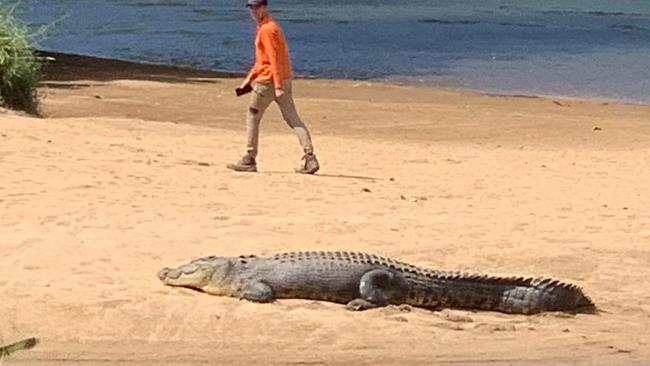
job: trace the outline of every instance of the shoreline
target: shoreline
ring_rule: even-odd
[[[164,81],[163,73],[168,73],[176,76],[170,78],[187,77],[230,78],[244,78],[247,73],[205,69],[129,60],[61,52],[48,50],[38,50],[37,54],[46,57],[58,57],[64,68],[58,67],[56,75],[45,73],[45,79],[58,80],[66,77],[64,69],[74,67],[77,71],[73,77],[78,77],[78,72],[88,72],[96,77],[101,75],[107,68],[114,71],[127,67],[131,72],[128,78],[149,78],[153,75],[157,75]],[[556,99],[625,105],[645,107],[650,107],[650,104],[642,102],[632,102],[619,99],[548,94],[495,92],[486,90],[450,86],[432,85],[419,82],[405,82],[387,79],[357,79],[351,78],[345,79],[296,75],[295,80],[345,81],[360,83],[366,82],[405,87],[418,88],[465,94],[476,94],[489,97],[502,98],[545,99],[551,100]],[[67,75],[68,79],[73,75]]]
[[[612,128],[628,135],[637,125],[646,126],[645,118],[650,119],[650,107],[571,98],[555,98],[512,96],[498,96],[428,87],[397,85],[383,82],[321,79],[296,79],[294,83],[295,99],[300,113],[315,134],[337,135],[355,138],[378,138],[388,140],[451,142],[461,139],[479,143],[495,140],[499,145],[519,147],[528,144],[544,144],[555,146],[573,142],[579,137],[582,144],[593,144],[603,139],[594,135],[594,130]],[[89,57],[58,54],[59,61],[48,65],[40,89],[43,96],[42,110],[44,117],[57,118],[112,117],[183,123],[241,131],[249,97],[234,97],[234,89],[239,85],[241,75]],[[265,123],[263,128],[273,133],[290,133],[276,109],[272,106],[267,112],[272,123]],[[376,122],[370,125],[354,123],[369,117]],[[643,134],[629,138],[641,143]],[[620,122],[621,114],[631,117]],[[330,106],[324,110],[323,103]]]
[[[225,72],[179,66],[151,63],[92,56],[88,55],[76,54],[45,50],[37,50],[36,54],[42,57],[50,57],[55,59],[56,67],[49,61],[44,66],[44,80],[67,80],[73,78],[79,78],[84,72],[93,75],[93,79],[99,76],[109,77],[107,74],[120,70],[129,71],[129,77],[136,78],[150,78],[153,76],[161,76],[166,73],[172,74],[176,77],[200,77],[223,78],[237,78],[246,76],[242,73]]]

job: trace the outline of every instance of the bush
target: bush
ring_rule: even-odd
[[[13,109],[23,110],[33,114],[38,114],[38,97],[36,88],[41,76],[41,63],[35,52],[35,47],[32,43],[33,35],[31,35],[27,26],[19,21],[14,16],[14,9],[0,5],[0,104]]]

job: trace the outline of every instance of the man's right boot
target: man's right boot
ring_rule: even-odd
[[[314,174],[319,170],[320,166],[318,161],[313,153],[307,153],[302,158],[303,162],[299,168],[295,169],[296,173],[307,174]]]
[[[237,163],[227,165],[227,168],[235,171],[242,172],[257,172],[257,168],[255,158],[247,154],[242,157]]]

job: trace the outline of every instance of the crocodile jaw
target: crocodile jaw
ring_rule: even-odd
[[[211,256],[209,257],[199,258],[178,267],[170,268],[162,268],[158,273],[159,278],[165,285],[186,287],[202,291],[210,294],[224,296],[233,296],[238,297],[241,289],[243,285],[242,281],[233,281],[233,273],[236,272],[235,263],[237,262],[228,257],[221,257]]]
[[[190,263],[174,268],[162,268],[158,273],[158,278],[167,285],[174,286],[188,287],[201,290],[210,280],[215,272],[215,268],[207,265],[198,265],[194,263]]]

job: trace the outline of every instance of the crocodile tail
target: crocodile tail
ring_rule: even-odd
[[[503,282],[511,282],[511,285],[505,287],[501,295],[501,299],[497,305],[498,310],[509,313],[513,313],[532,314],[547,311],[557,311],[591,313],[596,311],[595,305],[589,297],[585,295],[581,288],[574,285],[546,278],[528,279],[516,278],[518,279],[504,279]]]
[[[550,279],[540,278],[510,278],[481,275],[471,275],[459,273],[436,272],[425,274],[427,281],[411,280],[411,285],[422,291],[415,291],[415,295],[419,294],[423,296],[412,296],[415,305],[439,307],[462,308],[486,310],[517,314],[533,314],[548,311],[555,311],[593,313],[596,309],[590,298],[577,286]]]

